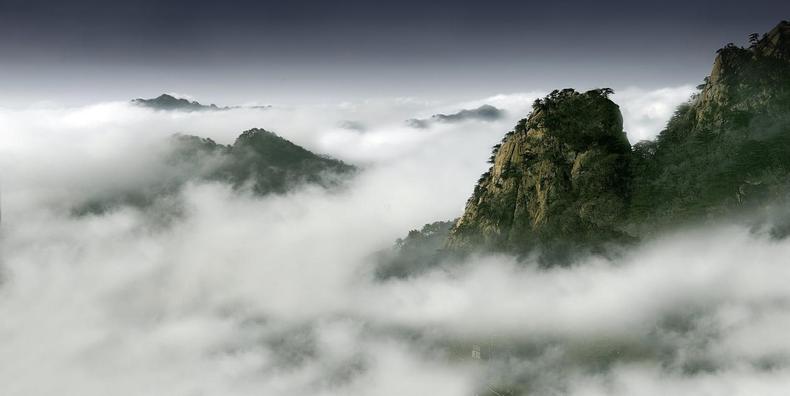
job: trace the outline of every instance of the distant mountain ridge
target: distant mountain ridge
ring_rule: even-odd
[[[496,121],[504,117],[505,111],[488,104],[485,104],[473,109],[462,109],[455,113],[447,114],[438,113],[433,115],[428,119],[424,119],[414,118],[406,120],[406,125],[417,129],[421,129],[429,127],[431,123],[456,123],[473,120],[488,122]]]
[[[329,188],[337,185],[339,181],[337,177],[354,172],[355,167],[330,157],[316,154],[283,138],[272,132],[263,129],[255,128],[243,132],[232,145],[219,145],[212,140],[189,135],[176,135],[172,137],[173,150],[170,161],[197,165],[207,157],[213,157],[214,167],[198,176],[204,179],[231,183],[235,188],[248,187],[256,194],[283,193],[300,183],[310,183]]]
[[[279,136],[273,132],[258,128],[254,128],[243,132],[232,145],[221,145],[211,139],[190,135],[176,134],[167,140],[163,168],[156,181],[143,187],[124,191],[117,191],[85,203],[74,209],[75,214],[102,212],[121,205],[148,206],[160,199],[176,192],[187,182],[196,181],[225,183],[237,190],[249,191],[258,196],[284,193],[303,185],[314,185],[328,189],[340,187],[346,179],[355,173],[356,167],[327,156],[316,154]]]
[[[183,98],[178,98],[168,94],[163,94],[155,98],[147,99],[138,98],[131,100],[132,104],[157,110],[170,111],[185,111],[189,112],[196,111],[215,111],[237,109],[245,108],[252,109],[264,109],[272,107],[267,105],[259,106],[226,106],[220,107],[215,104],[203,105],[197,101],[193,101]]]
[[[215,110],[228,109],[225,107],[221,108],[214,104],[204,105],[196,101],[192,101],[182,98],[177,98],[168,94],[163,94],[155,98],[149,99],[136,98],[131,101],[131,102],[136,105],[147,107],[159,110],[173,110],[194,111]]]

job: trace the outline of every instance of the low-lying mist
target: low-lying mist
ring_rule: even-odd
[[[428,222],[458,217],[492,147],[527,111],[536,94],[518,94],[461,103],[429,103],[408,99],[298,108],[239,109],[220,112],[157,112],[116,102],[75,109],[0,110],[0,160],[3,198],[0,285],[0,390],[3,395],[472,395],[476,394],[601,395],[648,394],[781,395],[790,387],[790,343],[782,330],[790,326],[790,242],[735,221],[669,232],[630,248],[615,259],[587,258],[570,267],[547,269],[503,255],[475,256],[411,278],[381,281],[373,277],[375,252],[391,248],[395,239]],[[148,208],[122,206],[100,214],[74,215],[70,208],[98,193],[147,184],[168,174],[161,159],[167,137],[177,132],[209,137],[226,144],[249,127],[266,128],[317,153],[325,153],[362,167],[343,189],[328,190],[308,184],[284,194],[260,197],[221,183],[192,182]],[[683,87],[620,98],[627,130],[645,131],[669,117]],[[404,121],[478,108],[487,103],[505,112],[502,120],[472,120],[413,128]]]

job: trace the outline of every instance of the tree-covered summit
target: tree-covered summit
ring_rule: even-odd
[[[452,250],[488,249],[524,253],[537,249],[559,251],[565,246],[594,247],[599,241],[622,237],[617,226],[626,204],[630,147],[622,127],[622,119],[618,106],[608,98],[611,89],[598,89],[584,92],[564,88],[534,102],[531,114],[515,126],[493,150],[490,170],[483,175],[476,186],[463,215],[452,229],[446,247]]]

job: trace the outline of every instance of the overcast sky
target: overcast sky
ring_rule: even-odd
[[[115,1],[81,0],[65,2],[34,0],[0,0],[0,105],[17,107],[44,101],[72,104],[153,96],[161,92],[183,92],[209,102],[232,104],[250,102],[273,103],[360,99],[374,97],[410,96],[445,99],[572,87],[610,86],[619,89],[635,86],[648,89],[697,83],[709,72],[715,50],[728,42],[744,43],[749,32],[765,32],[790,14],[790,2],[777,0],[731,1],[590,2],[586,1],[502,1],[468,2],[407,0],[384,2],[354,0],[344,1]]]

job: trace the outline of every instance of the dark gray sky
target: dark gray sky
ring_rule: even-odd
[[[143,0],[118,2],[102,0],[46,1],[36,0],[0,0],[0,105],[11,106],[49,100],[70,104],[154,96],[161,92],[184,92],[207,102],[230,104],[254,101],[269,103],[347,100],[386,96],[414,96],[438,99],[557,88],[602,86],[651,88],[699,82],[709,71],[715,50],[727,42],[744,43],[749,32],[765,32],[782,19],[790,19],[790,2],[777,0],[719,1],[496,1],[405,0],[384,2],[352,0],[340,1],[187,1]]]

